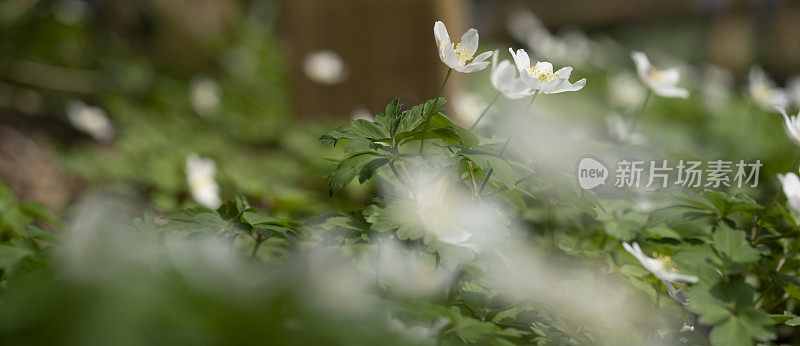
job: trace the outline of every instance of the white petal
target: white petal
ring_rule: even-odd
[[[471,73],[480,71],[486,68],[489,64],[490,63],[485,61],[483,62],[473,62],[467,65],[463,66],[458,66],[454,68],[456,71],[464,73]]]
[[[520,49],[515,53],[512,48],[509,48],[509,52],[510,52],[517,68],[519,72],[527,74],[527,70],[530,66],[530,59],[527,53],[522,49]]]
[[[493,55],[494,52],[490,51],[489,51],[482,53],[476,57],[470,62],[474,63],[479,63],[483,62]]]
[[[543,73],[551,74],[553,71],[553,66],[551,63],[547,62],[537,62],[537,63],[534,68],[534,70],[537,70]]]
[[[585,78],[580,80],[573,84],[569,82],[567,78],[557,78],[542,84],[541,91],[546,94],[552,94],[572,91],[576,91],[581,89],[585,86],[586,82]]]
[[[656,95],[669,98],[684,98],[684,99],[688,98],[689,94],[688,90],[682,88],[672,87],[664,87],[652,86],[651,88]]]
[[[479,42],[479,38],[477,30],[473,28],[471,28],[461,36],[461,43],[462,47],[468,50],[469,54],[473,54],[477,52]]]
[[[641,52],[635,51],[630,54],[636,66],[637,72],[642,79],[649,79],[649,72],[654,67],[650,63],[646,55]]]
[[[559,78],[564,78],[568,79],[570,76],[573,69],[572,67],[566,66],[568,67],[563,67],[556,72]]]
[[[448,45],[443,48],[440,52],[440,58],[447,66],[451,68],[455,68],[459,66],[459,61],[458,56],[452,46],[448,44]]]
[[[448,33],[446,27],[443,22],[437,21],[434,26],[434,34],[437,42],[437,46],[441,47],[442,44],[449,44],[451,41]]]

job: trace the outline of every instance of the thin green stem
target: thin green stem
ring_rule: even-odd
[[[469,130],[473,130],[482,119],[487,113],[488,111],[492,106],[499,98],[500,94],[502,93],[498,92],[497,93],[490,103],[486,106],[482,112],[476,120],[470,127]]]
[[[631,125],[630,129],[628,133],[623,141],[623,144],[628,142],[631,138],[636,129],[638,124],[651,97],[653,91],[648,90],[646,96],[640,108]]]
[[[431,118],[433,114],[430,112],[437,110],[439,105],[438,106],[439,99],[448,81],[453,70],[450,67],[447,72],[446,76],[440,88],[434,101],[434,106],[426,112],[422,112],[427,115],[425,122],[420,143],[420,147],[419,152],[420,156],[423,153],[424,149],[425,136],[429,126]],[[432,114],[427,114],[427,113],[431,113]],[[423,108],[424,111],[424,105]]]
[[[499,155],[503,154],[507,148],[510,142],[514,136],[521,123],[524,118],[524,114],[528,112],[535,100],[539,93],[539,90],[536,90],[531,99],[524,112],[521,113],[518,117],[517,122],[512,131],[510,135],[500,150]],[[493,169],[490,169],[480,187],[478,194],[481,194],[485,188],[494,171]]]

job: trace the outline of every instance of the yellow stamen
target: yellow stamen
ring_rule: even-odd
[[[461,43],[456,44],[450,43],[456,54],[458,58],[459,63],[460,67],[466,65],[469,61],[473,59],[473,52],[461,45]],[[441,43],[441,50],[447,47],[447,43]]]
[[[530,67],[528,69],[529,74],[535,78],[539,79],[542,82],[548,82],[553,80],[554,79],[559,77],[558,73],[554,73],[542,70],[538,68]]]

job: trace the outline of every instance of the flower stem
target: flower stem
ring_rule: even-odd
[[[653,91],[648,90],[646,96],[638,112],[631,125],[628,133],[623,141],[623,144],[628,143],[636,129],[638,124],[651,97]]]
[[[539,90],[536,90],[524,112],[521,113],[518,117],[517,123],[512,130],[512,132],[502,147],[499,155],[503,154],[515,134],[521,123],[524,118],[524,114],[528,112],[535,100],[539,93]],[[490,169],[480,187],[478,194],[482,193],[494,171],[493,169]]]
[[[769,205],[765,212],[760,219],[756,221],[752,229],[750,241],[752,245],[756,240],[758,234],[764,225],[764,221],[768,218],[772,210],[776,204],[780,196],[782,189],[778,188]],[[789,171],[791,172],[795,171],[800,163],[800,153],[795,159],[792,164]]]
[[[432,110],[429,109],[427,112],[422,112],[426,115],[426,119],[422,135],[420,145],[419,154],[423,154],[424,148],[425,136],[429,126],[430,122],[430,118],[432,117]],[[447,72],[446,76],[440,88],[434,101],[434,106],[431,108],[434,110],[438,109],[438,101],[442,93],[444,88],[448,81],[452,72],[452,68],[449,68]],[[431,114],[426,114],[430,112]],[[423,109],[424,111],[424,104]]]
[[[487,105],[479,116],[474,123],[470,126],[469,130],[473,130],[486,114],[491,107],[497,100],[499,97],[501,93],[497,92],[496,96],[493,98],[491,102]]]

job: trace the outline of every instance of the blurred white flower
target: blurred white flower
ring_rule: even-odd
[[[800,108],[800,75],[795,76],[788,80],[787,85],[787,91],[789,97],[796,107]]]
[[[797,211],[800,212],[800,179],[794,172],[790,172],[783,175],[778,174],[777,176],[781,183],[783,191],[786,196],[789,205]]]
[[[192,154],[187,157],[185,170],[191,195],[195,201],[204,206],[213,209],[217,208],[222,204],[219,194],[219,187],[215,180],[216,165],[212,158],[202,158],[195,154]]]
[[[538,90],[545,94],[551,94],[572,91],[576,91],[582,89],[586,83],[585,77],[573,84],[568,81],[572,71],[572,67],[563,67],[554,73],[552,64],[548,62],[538,62],[532,68],[530,59],[526,51],[520,48],[515,54],[512,48],[508,48],[511,53],[522,79],[534,90]]]
[[[537,32],[546,31],[542,23],[533,13],[528,10],[518,10],[512,12],[509,16],[507,23],[507,25],[509,32],[514,39],[521,42],[527,41],[529,37]]]
[[[475,203],[471,194],[456,187],[454,182],[458,181],[454,176],[425,170],[421,170],[411,175],[418,178],[411,180],[418,182],[414,189],[413,209],[426,232],[441,242],[470,249],[476,252],[491,248],[491,244],[507,230],[498,211],[488,204]]]
[[[624,141],[627,139],[631,144],[640,145],[647,145],[647,139],[644,134],[638,132],[630,133],[631,124],[618,114],[613,113],[606,116],[606,123],[610,135],[615,139],[619,141]]]
[[[104,110],[98,107],[86,105],[83,101],[77,100],[72,100],[67,104],[66,111],[68,118],[74,127],[90,135],[96,140],[103,142],[110,141],[114,135],[114,129]]]
[[[678,282],[684,282],[695,283],[699,280],[696,276],[680,274],[674,266],[674,264],[669,256],[664,256],[658,255],[655,259],[645,255],[637,243],[635,241],[632,246],[627,243],[622,243],[623,248],[636,258],[641,263],[644,268],[661,280],[673,283]]]
[[[303,68],[304,74],[312,81],[320,84],[329,85],[339,84],[345,80],[347,75],[347,69],[340,55],[334,51],[326,50],[312,52],[305,58]]]
[[[53,9],[56,19],[64,24],[73,25],[82,22],[86,16],[87,12],[89,11],[89,7],[84,0],[60,0],[55,3]]]
[[[685,89],[676,87],[680,77],[680,73],[678,68],[673,68],[661,70],[654,67],[644,53],[640,52],[632,52],[631,56],[635,63],[638,75],[644,84],[653,91],[653,93],[659,96],[671,98],[677,97],[684,98],[688,98],[689,92]]]
[[[719,111],[728,103],[731,97],[731,91],[734,81],[733,74],[728,70],[718,66],[712,65],[707,65],[704,70],[701,88],[702,96],[702,101],[706,108],[712,111]]]
[[[459,93],[453,99],[453,110],[460,123],[465,124],[471,124],[475,122],[485,107],[483,100],[475,94],[471,93]]]
[[[646,96],[646,92],[635,76],[627,72],[615,74],[608,82],[608,95],[611,102],[614,105],[628,111],[633,111],[640,107]]]
[[[775,106],[788,107],[788,98],[785,91],[776,87],[775,83],[765,72],[760,66],[753,66],[749,72],[748,81],[748,91],[750,96],[757,105],[763,109],[771,111]]]
[[[800,147],[800,113],[795,116],[789,116],[783,107],[777,106],[775,108],[780,112],[783,117],[785,121],[785,129],[787,134],[792,141]]]
[[[695,330],[694,326],[690,325],[689,325],[684,322],[681,327],[680,332],[693,331]]]
[[[464,73],[470,73],[482,70],[490,64],[486,60],[492,55],[491,51],[484,52],[476,57],[473,56],[477,51],[479,40],[479,36],[477,30],[473,28],[470,29],[462,35],[461,42],[456,44],[451,42],[448,32],[445,26],[441,21],[436,21],[434,28],[434,35],[437,43],[437,47],[441,61],[454,70]]]
[[[202,77],[194,78],[190,83],[190,99],[193,109],[200,115],[204,117],[214,112],[219,106],[221,102],[221,89],[218,83],[213,79]]]
[[[434,295],[442,291],[452,278],[453,273],[443,267],[435,268],[427,263],[416,259],[414,254],[405,250],[396,241],[384,240],[378,247],[377,257],[374,266],[375,272],[379,279],[395,292],[413,297]]]
[[[400,334],[410,341],[417,345],[436,345],[439,343],[438,336],[442,329],[450,323],[449,319],[445,318],[441,318],[435,322],[432,326],[416,325],[418,326],[408,326],[400,320],[389,315],[389,327],[392,332]]]
[[[363,107],[357,107],[351,114],[351,120],[356,120],[361,119],[371,121],[375,121],[375,117],[374,116],[367,108]]]
[[[495,89],[509,99],[519,99],[533,94],[531,89],[521,78],[517,77],[517,71],[514,65],[509,60],[503,60],[498,65],[499,50],[495,50],[492,59],[492,67],[490,79],[492,84]]]

